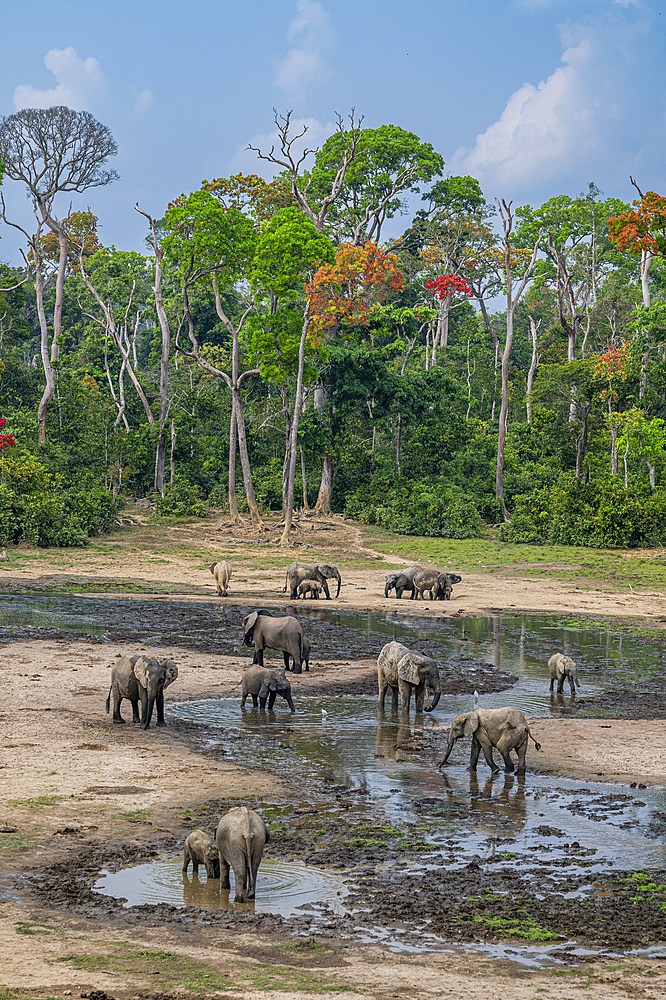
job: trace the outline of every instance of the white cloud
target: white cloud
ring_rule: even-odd
[[[251,146],[268,155],[272,146],[277,157],[282,158],[277,130],[267,133],[254,135],[246,144],[240,145],[229,163],[229,173],[255,173],[269,180],[275,176],[282,168],[258,157],[257,153],[247,147]],[[307,133],[295,143],[292,149],[292,155],[297,159],[305,148],[316,150],[337,130],[337,123],[329,121],[325,125],[313,118],[292,118],[290,134],[298,134],[307,125]],[[312,157],[308,157],[305,166],[311,166]]]
[[[623,93],[624,75],[624,57],[631,42],[625,25],[625,33],[585,31],[562,39],[568,45],[561,57],[562,65],[536,86],[527,82],[511,95],[499,119],[478,136],[473,149],[458,149],[449,164],[454,172],[472,174],[484,182],[504,191],[510,186],[540,182],[563,174],[573,165],[587,162],[613,145],[613,137],[626,113],[626,97]]]
[[[334,37],[330,23],[330,16],[316,0],[300,0],[297,4],[298,16],[291,22],[287,36],[289,41],[299,40],[299,44],[289,49],[286,55],[277,68],[275,83],[290,95],[297,96],[301,94],[307,85],[320,83],[330,76],[330,70],[322,55],[332,42]]]
[[[135,116],[142,117],[148,109],[154,102],[154,94],[149,90],[147,89],[135,95],[134,99],[133,110]]]
[[[94,58],[81,59],[72,46],[64,49],[51,49],[43,60],[47,68],[56,78],[56,85],[53,89],[40,90],[27,83],[16,87],[13,97],[15,109],[20,110],[24,108],[45,108],[61,105],[65,105],[75,110],[89,110],[99,92],[103,79],[103,75],[99,62]]]

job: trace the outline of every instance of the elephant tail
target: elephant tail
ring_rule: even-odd
[[[530,730],[529,727],[526,727],[529,738],[531,738],[535,745],[536,750],[539,751],[541,750],[541,744],[536,741],[532,735]]]
[[[106,709],[106,714],[110,714],[110,702],[112,687],[110,687],[108,696],[107,697],[105,705]]]

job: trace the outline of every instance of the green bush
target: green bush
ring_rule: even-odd
[[[207,512],[206,505],[200,496],[197,486],[188,482],[183,476],[176,474],[173,485],[166,486],[163,497],[158,494],[154,497],[158,516],[205,517]]]
[[[368,486],[354,491],[348,495],[345,508],[346,515],[372,524],[376,524],[401,534],[455,538],[480,537],[483,533],[483,526],[475,503],[456,487],[441,479],[411,480],[395,480],[374,478]]]
[[[628,548],[663,544],[666,539],[666,491],[658,490],[653,497],[643,486],[633,485],[627,490],[620,478],[610,478],[583,484],[570,475],[563,475],[550,487],[514,497],[514,510],[510,523],[499,528],[498,537],[501,541],[540,544],[545,543],[610,548]]]

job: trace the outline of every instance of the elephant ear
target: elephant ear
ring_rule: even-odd
[[[259,612],[255,611],[246,617],[243,624],[244,634],[246,635],[255,627]]]
[[[463,730],[464,736],[470,736],[479,728],[479,717],[477,712],[470,712],[466,717]]]
[[[410,653],[401,658],[397,665],[398,677],[403,680],[413,685],[419,685],[421,682],[421,665],[419,661],[414,659]]]
[[[217,564],[217,563],[213,563],[210,567],[210,572],[213,576],[215,572],[215,568]]]
[[[166,670],[164,688],[166,688],[176,680],[178,676],[178,668],[173,660],[168,659],[161,662],[161,666]]]
[[[264,681],[261,686],[258,697],[261,699],[267,698],[269,691],[269,689],[265,681]]]
[[[148,673],[150,665],[150,659],[142,656],[137,659],[134,665],[134,674],[139,684],[143,687],[147,689],[149,684]]]

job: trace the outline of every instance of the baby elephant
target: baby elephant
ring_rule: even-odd
[[[270,839],[269,830],[261,816],[244,805],[230,809],[220,820],[216,832],[216,839],[221,865],[222,889],[230,889],[229,870],[233,867],[235,878],[235,901],[240,902],[255,898],[257,873],[265,845]]]
[[[297,598],[307,598],[318,599],[323,589],[321,584],[314,580],[306,579],[299,584],[297,588]]]
[[[189,863],[192,862],[193,874],[198,874],[199,863],[205,865],[208,879],[220,879],[220,857],[216,842],[212,837],[200,830],[196,830],[187,837],[184,847],[184,853],[183,872],[187,872]]]
[[[570,688],[571,696],[575,698],[575,686],[580,687],[580,683],[577,677],[577,669],[575,661],[571,658],[561,653],[556,653],[549,659],[548,664],[550,672],[550,692],[553,693],[553,686],[556,679],[557,681],[557,693],[562,694],[564,683],[568,681]]]
[[[259,702],[259,706],[264,712],[268,698],[268,710],[272,710],[277,695],[282,696],[289,706],[291,713],[295,711],[291,694],[291,686],[285,672],[256,665],[252,665],[244,670],[241,685],[242,694],[241,703],[241,708],[243,708],[249,694],[252,698],[254,708]]]
[[[211,565],[210,570],[215,579],[218,596],[227,596],[229,583],[232,573],[232,568],[229,562],[223,560]]]
[[[120,712],[121,701],[126,698],[131,702],[133,713],[132,722],[141,724],[142,729],[149,728],[154,706],[157,708],[157,726],[164,726],[164,689],[178,678],[178,668],[170,658],[160,661],[152,657],[142,655],[122,656],[112,670],[109,694],[106,700],[106,712],[109,713],[111,701],[113,698],[113,722],[119,724],[125,723]],[[141,714],[139,717],[139,700],[141,704]]]

